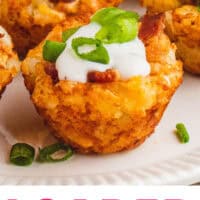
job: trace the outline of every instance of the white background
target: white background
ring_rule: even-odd
[[[110,186],[71,186],[67,187],[61,186],[63,187],[54,186],[48,187],[44,186],[44,187],[40,186],[40,187],[36,186],[26,187],[14,187],[12,186],[8,187],[0,187],[0,200],[16,199],[17,200],[40,200],[46,198],[54,200],[76,200],[80,199],[85,200],[106,200],[110,199],[117,200],[145,200],[149,199],[156,200],[200,200],[200,188],[192,186],[184,187],[180,187],[176,186],[172,187],[163,186],[157,187],[153,187],[119,186],[114,186],[116,187]]]

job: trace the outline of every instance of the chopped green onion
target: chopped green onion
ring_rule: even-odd
[[[127,42],[132,40],[137,36],[138,32],[138,26],[137,21],[133,18],[118,18],[118,22],[117,20],[116,24],[111,24],[103,26],[100,30],[96,35],[95,37],[100,40],[104,43],[110,44],[113,43],[122,43]]]
[[[10,162],[16,165],[20,166],[24,166],[31,165],[34,159],[35,153],[35,151],[33,147],[27,144],[23,143],[18,143],[14,145],[13,146],[10,153]]]
[[[136,19],[134,18],[119,18],[116,23],[120,26],[122,32],[121,39],[118,41],[122,43],[123,42],[127,42],[132,40],[136,38],[138,34],[138,24]]]
[[[126,18],[133,18],[138,21],[139,21],[140,17],[138,13],[131,11],[125,11],[125,12],[119,15],[118,18],[123,18],[121,17]]]
[[[66,46],[66,44],[64,43],[52,41],[47,40],[44,46],[43,47],[43,58],[48,61],[51,62],[55,62],[61,53],[62,53]]]
[[[106,25],[102,27],[99,31],[99,32],[96,33],[95,38],[102,41],[102,42],[107,44],[116,43],[120,40],[121,36],[121,31],[119,26],[115,24],[109,24],[111,25]]]
[[[182,143],[188,143],[190,139],[189,134],[184,124],[182,123],[178,123],[176,126],[177,131],[176,132],[177,135],[179,139]]]
[[[91,19],[92,22],[96,22],[102,25],[109,25],[109,24],[114,22],[118,17],[130,18],[134,18],[138,21],[139,20],[139,16],[136,12],[126,11],[118,8],[112,7],[110,8],[106,8],[102,9],[95,14]]]
[[[55,144],[50,145],[46,147],[43,147],[45,148],[39,150],[39,154],[38,159],[39,162],[59,162],[64,161],[68,159],[73,155],[73,151],[72,150],[69,146],[64,144],[57,143]],[[64,151],[64,155],[63,157],[63,153],[59,153],[62,155],[57,155],[55,159],[54,156],[54,154],[57,153],[61,152],[59,151]]]
[[[76,32],[77,32],[77,30],[81,27],[76,27],[78,28],[74,28],[64,31],[62,34],[62,41],[65,42]]]
[[[130,41],[134,39],[138,34],[138,24],[139,16],[137,13],[129,11],[125,11],[117,8],[105,8],[96,13],[92,18],[92,22],[96,22],[102,25],[102,27],[96,35],[96,39],[98,39],[105,43],[109,44],[114,43],[122,43]]]
[[[110,60],[108,53],[106,49],[103,45],[101,41],[96,39],[90,38],[80,37],[72,40],[72,47],[77,55],[81,58],[87,60],[94,62],[96,62],[104,64],[108,64]],[[89,45],[94,46],[95,44],[96,48],[96,49],[91,51],[87,53],[80,53],[79,48],[85,45]]]
[[[101,11],[96,12],[96,14],[92,16],[91,21],[92,22],[96,22],[102,25],[108,24],[108,23],[118,15],[122,13],[124,13],[124,11],[120,9],[113,7],[109,8],[105,8],[100,10]]]

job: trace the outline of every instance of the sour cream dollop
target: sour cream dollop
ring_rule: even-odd
[[[95,38],[96,33],[101,29],[101,25],[97,23],[92,22],[92,23],[82,27],[67,40],[66,44],[67,44],[65,49],[58,58],[56,62],[56,67],[58,74],[60,80],[68,80],[80,82],[84,83],[87,82],[87,76],[88,72],[93,71],[105,72],[108,69],[117,69],[120,74],[122,79],[128,79],[134,76],[146,76],[150,74],[150,66],[146,58],[146,53],[144,45],[142,41],[138,37],[131,41],[130,42],[122,43],[105,44],[104,46],[107,50],[111,61],[107,64],[103,64],[95,62],[88,61],[81,58],[77,56],[72,48],[72,40],[75,38],[82,37]],[[84,52],[89,52],[93,50],[91,46],[83,45],[79,51]]]

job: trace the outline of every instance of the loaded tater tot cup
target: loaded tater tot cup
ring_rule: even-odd
[[[26,85],[31,94],[31,98],[38,112],[48,124],[55,132],[56,136],[66,143],[70,145],[79,152],[84,153],[98,153],[103,154],[112,153],[134,148],[141,144],[152,134],[172,96],[182,81],[182,63],[175,58],[176,46],[172,44],[167,36],[164,32],[164,15],[145,16],[140,23],[138,15],[133,12],[127,12],[119,9],[109,8],[97,12],[91,19],[90,23],[86,23],[75,21],[72,24],[67,21],[61,25],[55,27],[41,44],[29,52],[22,65],[22,69]]]

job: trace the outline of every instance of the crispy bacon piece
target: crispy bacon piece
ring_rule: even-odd
[[[58,74],[58,73],[55,67],[55,64],[51,63],[47,63],[49,64],[46,64],[45,68],[44,68],[47,75],[51,76],[52,79],[54,84],[55,84],[59,81]]]
[[[142,19],[142,23],[139,34],[139,38],[145,43],[147,41],[151,38],[157,35],[158,35],[159,32],[163,31],[164,27],[164,14],[160,13],[162,14],[152,15],[145,15]]]
[[[88,75],[88,82],[94,82],[103,83],[112,82],[116,81],[120,79],[120,75],[118,71],[114,69],[109,69],[104,72],[94,71],[89,72]]]

